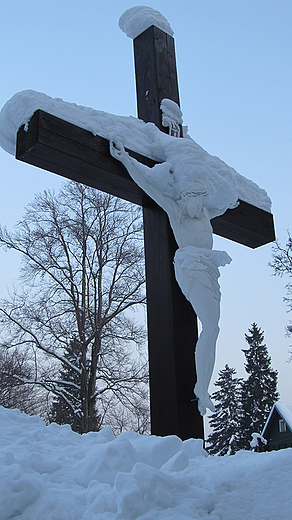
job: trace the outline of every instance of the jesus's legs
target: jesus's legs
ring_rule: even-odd
[[[194,283],[192,290],[189,295],[193,307],[202,325],[202,331],[197,342],[195,353],[197,380],[194,391],[199,400],[198,405],[201,415],[206,414],[206,407],[215,412],[214,406],[210,399],[208,391],[215,363],[216,343],[219,332],[220,302],[215,299],[211,291],[207,288],[198,283]]]
[[[198,408],[202,416],[206,413],[206,407],[214,412],[214,406],[210,399],[208,391],[215,363],[216,343],[219,332],[220,304],[220,300],[215,297],[214,293],[211,289],[194,277],[183,274],[180,278],[180,285],[183,292],[186,297],[190,302],[202,325],[202,331],[197,342],[195,353],[197,380],[194,390],[194,392],[198,399]],[[200,272],[201,279],[209,274]]]

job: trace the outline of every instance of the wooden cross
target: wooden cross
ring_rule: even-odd
[[[174,253],[177,247],[166,213],[158,206],[134,183],[121,163],[111,157],[107,140],[40,110],[32,116],[27,132],[22,127],[18,132],[16,158],[39,167],[143,206],[144,224],[149,354],[150,382],[151,432],[156,435],[178,435],[181,439],[204,438],[202,418],[199,413],[193,390],[196,380],[194,361],[194,349],[197,339],[197,320],[192,308],[181,292],[174,277],[173,262]],[[174,42],[173,38],[154,25],[134,39],[135,70],[136,74],[138,117],[146,122],[152,121],[162,131],[168,131],[162,127],[160,105],[162,99],[167,98],[179,104],[179,99]],[[253,248],[275,240],[273,215],[242,201],[239,206],[212,220],[214,233]],[[131,155],[150,167],[156,164],[153,160],[128,150]]]

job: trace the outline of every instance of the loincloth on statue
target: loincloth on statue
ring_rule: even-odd
[[[212,291],[214,298],[220,301],[221,295],[218,279],[220,275],[218,267],[230,263],[231,259],[225,251],[210,250],[191,246],[187,246],[177,250],[174,257],[174,266],[176,279],[184,295],[189,299],[189,292],[194,282],[197,282]]]

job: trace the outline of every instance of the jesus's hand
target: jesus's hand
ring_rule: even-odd
[[[124,147],[121,141],[115,140],[116,141],[111,140],[110,143],[110,152],[113,158],[117,159],[118,160],[123,163],[127,160],[129,156]]]

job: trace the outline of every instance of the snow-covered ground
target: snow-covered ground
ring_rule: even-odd
[[[162,438],[152,436],[148,437],[129,432],[115,438],[109,427],[98,433],[91,433],[81,436],[71,431],[70,426],[45,425],[40,418],[28,416],[16,410],[0,408],[0,520],[16,519],[27,520],[109,520],[157,519],[180,520],[209,518],[213,520],[286,520],[291,518],[292,502],[291,488],[292,476],[292,449],[269,453],[238,452],[235,456],[216,457],[206,456],[200,440],[189,440],[184,442],[173,436]]]

